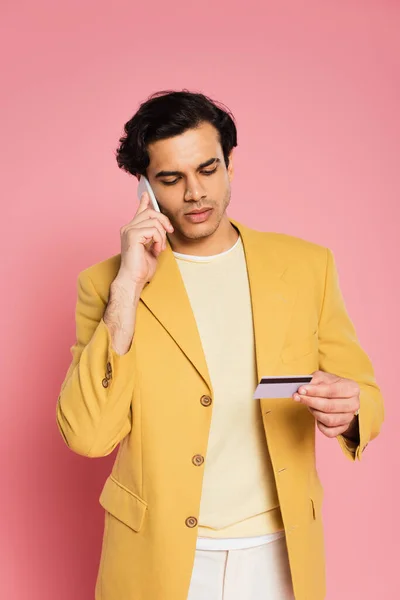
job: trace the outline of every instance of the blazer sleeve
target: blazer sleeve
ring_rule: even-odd
[[[327,255],[324,298],[322,305],[319,322],[319,366],[320,370],[356,381],[360,386],[359,443],[349,441],[340,434],[337,439],[345,455],[352,461],[361,460],[362,454],[369,442],[379,434],[384,417],[384,408],[382,395],[376,381],[373,366],[368,356],[361,346],[356,333],[354,325],[347,312],[341,291],[334,257],[332,251],[326,247]]]
[[[97,292],[88,274],[84,271],[78,276],[76,311],[76,342],[71,348],[72,360],[61,387],[57,403],[56,417],[58,427],[65,442],[76,453],[90,457],[97,457],[109,455],[122,439],[131,431],[131,404],[134,386],[135,345],[133,341],[126,355],[118,355],[112,347],[110,331],[102,318],[107,305]]]

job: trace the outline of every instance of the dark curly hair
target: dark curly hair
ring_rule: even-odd
[[[237,131],[232,113],[223,105],[212,100],[203,94],[190,92],[186,89],[181,91],[162,91],[154,93],[144,102],[140,105],[139,109],[135,114],[124,126],[125,135],[119,139],[120,144],[116,152],[117,163],[120,168],[133,175],[145,175],[150,161],[147,150],[147,145],[155,141],[179,135],[189,129],[195,128],[203,122],[207,122],[214,126],[218,131],[226,165],[229,165],[229,155],[233,147],[237,147]]]

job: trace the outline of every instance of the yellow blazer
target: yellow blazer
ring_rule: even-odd
[[[205,456],[213,406],[213,390],[192,310],[171,247],[162,252],[154,279],[143,290],[138,309],[134,340],[129,351],[120,357],[112,348],[109,332],[102,318],[108,300],[109,288],[121,265],[119,254],[80,272],[78,279],[78,296],[76,308],[76,342],[71,349],[73,359],[61,388],[57,404],[57,422],[66,444],[75,452],[90,457],[106,456],[120,443],[115,462],[101,494],[100,501],[105,510],[105,524],[101,559],[96,587],[96,600],[186,600],[194,561],[203,472],[203,468],[193,465],[192,457],[197,454]],[[345,455],[352,460],[360,459],[367,443],[378,435],[383,418],[383,402],[370,360],[360,345],[342,297],[333,255],[328,248],[286,234],[258,232],[231,220],[242,235],[251,290],[258,376],[311,373],[318,369],[356,380],[361,388],[360,445],[351,444],[340,436],[338,440]],[[261,399],[260,404],[282,512],[296,600],[322,600],[325,595],[324,545],[321,512],[323,492],[315,464],[315,421],[307,408],[290,399]]]

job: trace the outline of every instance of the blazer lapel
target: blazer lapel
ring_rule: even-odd
[[[141,299],[174,340],[194,366],[206,383],[211,392],[212,388],[209,373],[196,322],[178,266],[170,245],[167,241],[167,248],[159,257],[156,272],[152,280],[142,291]]]
[[[246,259],[250,288],[253,318],[258,381],[263,376],[274,375],[286,337],[297,293],[294,285],[284,281],[284,275],[289,265],[286,261],[282,259],[274,242],[273,236],[253,230],[231,220],[240,232],[242,238]]]

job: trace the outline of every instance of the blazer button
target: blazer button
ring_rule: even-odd
[[[194,528],[197,524],[197,519],[194,517],[190,517],[186,519],[185,523],[188,528]]]
[[[192,461],[192,463],[196,466],[201,466],[204,462],[204,458],[202,455],[198,454],[198,455],[193,456]]]
[[[104,388],[107,388],[109,384],[108,380],[105,377],[102,381],[102,384]]]
[[[108,361],[106,367],[107,373],[111,373],[112,371],[111,363],[109,362]]]
[[[200,400],[201,404],[206,407],[210,406],[212,404],[212,400],[210,396],[206,395],[203,395]]]

